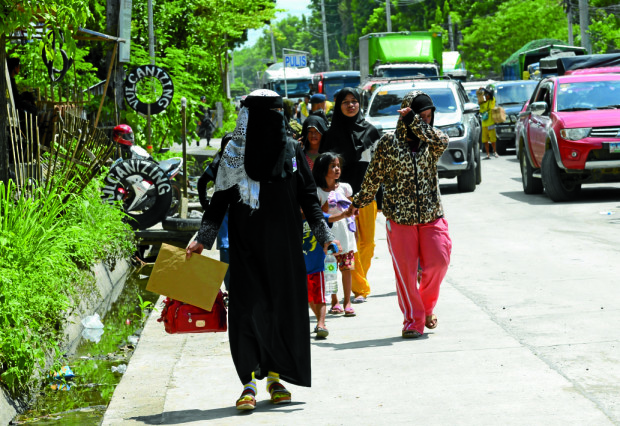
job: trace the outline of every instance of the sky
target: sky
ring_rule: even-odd
[[[286,9],[288,12],[281,12],[277,14],[276,21],[289,15],[300,16],[304,14],[308,15],[309,13],[308,7],[310,4],[310,0],[277,0],[276,5],[276,9]],[[263,29],[251,30],[248,33],[248,40],[245,44],[244,47],[252,46],[258,39],[262,35]]]

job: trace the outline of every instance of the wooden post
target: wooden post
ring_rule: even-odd
[[[116,56],[118,45],[116,42],[114,46],[106,81],[103,92],[99,108],[96,117],[93,127],[93,131],[97,127],[105,97],[106,97],[107,90],[112,70]]]
[[[182,131],[182,147],[183,169],[183,173],[185,184],[182,189],[180,212],[180,217],[184,219],[187,218],[188,208],[188,203],[187,184],[188,180],[187,171],[187,152],[186,129],[186,109],[187,101],[185,97],[181,97],[181,102]]]

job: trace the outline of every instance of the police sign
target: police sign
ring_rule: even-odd
[[[284,55],[284,63],[285,67],[307,67],[308,65],[307,55],[302,55],[299,54],[295,55]]]

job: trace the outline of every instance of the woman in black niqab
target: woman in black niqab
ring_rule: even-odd
[[[257,381],[266,377],[269,396],[274,404],[291,402],[290,392],[280,383],[280,379],[299,386],[311,386],[311,362],[308,329],[309,322],[305,264],[302,243],[302,210],[316,239],[325,248],[335,239],[323,219],[323,213],[319,204],[316,187],[304,155],[298,142],[287,138],[284,129],[284,118],[281,114],[282,99],[277,93],[267,90],[259,90],[252,93],[244,100],[232,138],[224,151],[218,170],[212,199],[203,215],[201,226],[195,241],[186,249],[189,256],[213,245],[226,211],[229,217],[230,269],[228,324],[230,351],[240,380],[244,388],[235,406],[240,410],[250,410],[256,407]]]

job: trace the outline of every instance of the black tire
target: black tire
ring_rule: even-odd
[[[470,165],[467,170],[466,170],[457,177],[457,185],[459,192],[473,192],[476,187],[476,169],[472,161],[469,161]],[[469,156],[470,160],[475,158],[474,155],[473,149],[472,149]]]
[[[577,182],[574,178],[559,168],[556,162],[553,150],[550,149],[545,152],[542,162],[542,181],[545,192],[549,198],[555,202],[570,201],[576,198],[581,189],[581,184]]]
[[[102,201],[112,204],[122,200],[125,212],[129,218],[128,223],[135,229],[146,229],[158,223],[165,218],[172,201],[172,183],[155,162],[147,160],[135,159],[130,159],[121,162],[112,167],[104,180],[105,185],[102,191]],[[150,187],[146,202],[132,208],[136,194],[134,187],[145,181],[150,182]]]
[[[521,151],[520,166],[522,178],[522,182],[523,190],[525,194],[541,194],[543,191],[543,187],[542,180],[534,177],[533,175],[534,169],[530,162],[526,152],[522,149]]]
[[[168,217],[162,221],[162,226],[164,230],[179,231],[199,231],[202,219],[186,219],[178,218]]]
[[[496,142],[496,152],[500,155],[505,155],[506,153],[507,148],[506,146],[506,142],[498,139]]]
[[[474,149],[476,165],[476,185],[480,185],[482,180],[482,176],[481,165],[482,167],[480,150],[477,146]]]

